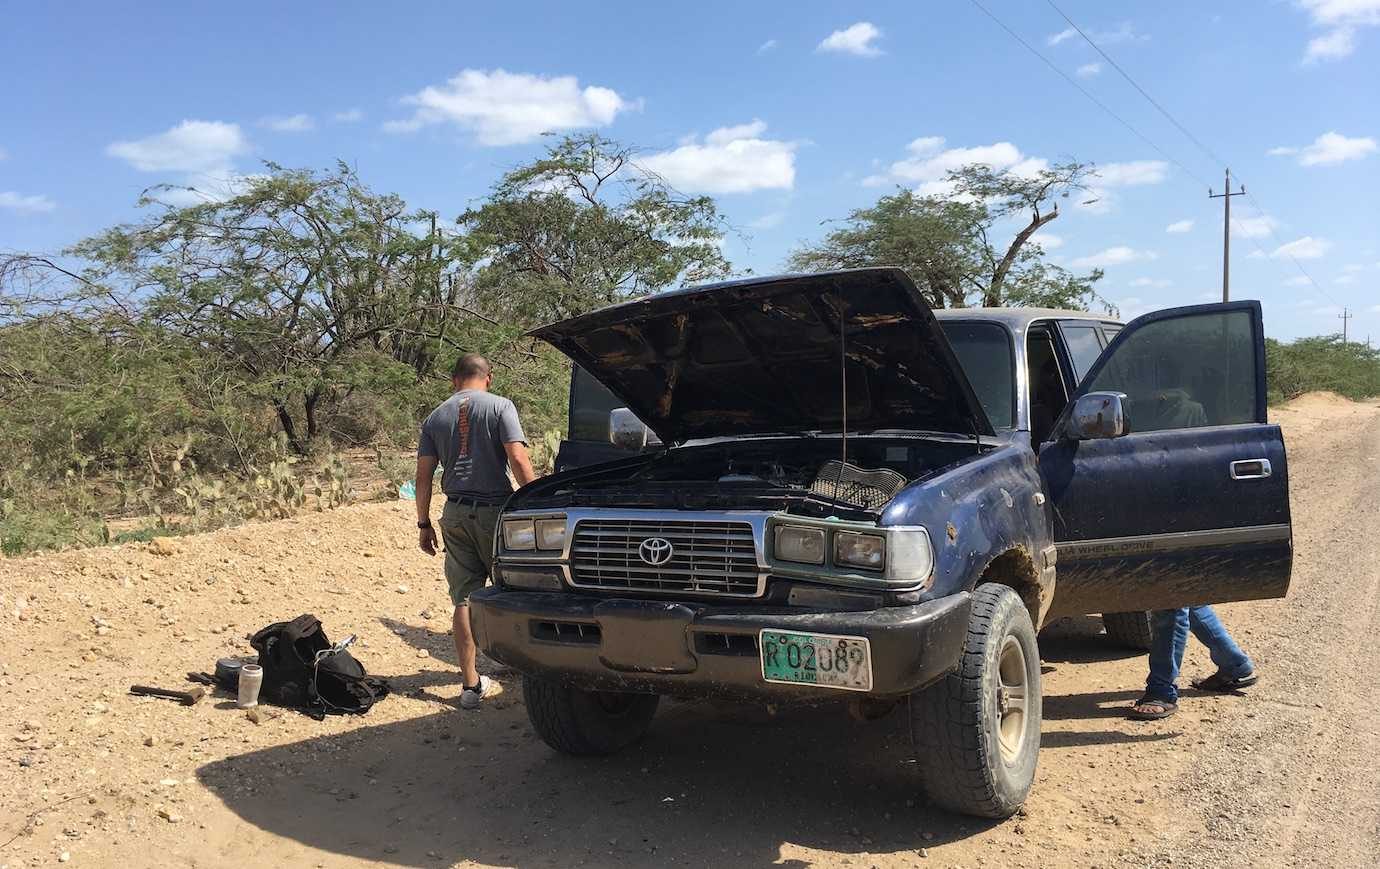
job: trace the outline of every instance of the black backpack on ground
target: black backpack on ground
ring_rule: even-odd
[[[390,692],[387,681],[367,675],[363,666],[346,650],[329,653],[333,646],[326,636],[319,620],[314,615],[304,614],[290,621],[271,624],[251,637],[251,645],[259,654],[258,663],[263,669],[261,699],[276,705],[301,708],[318,716],[326,714],[363,714]]]

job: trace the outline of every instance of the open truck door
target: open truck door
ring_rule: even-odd
[[[611,414],[625,404],[579,365],[573,365],[568,410],[568,438],[561,442],[554,469],[558,472],[628,457],[638,451],[614,444],[612,437]]]
[[[1259,302],[1247,301],[1164,310],[1136,319],[1117,336],[1088,373],[1038,455],[1057,543],[1057,585],[1051,615],[1150,610],[1219,602],[1284,597],[1289,584],[1292,556],[1287,464],[1281,429],[1267,422],[1263,328]]]

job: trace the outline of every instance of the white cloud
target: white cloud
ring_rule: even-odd
[[[1165,161],[1144,160],[1140,161],[1116,162],[1094,167],[1095,180],[1079,197],[1074,206],[1085,213],[1101,215],[1111,211],[1118,198],[1114,192],[1114,188],[1159,184],[1168,178],[1168,165]]]
[[[333,114],[332,119],[339,123],[352,123],[360,121],[364,118],[365,114],[362,110],[356,107]]]
[[[145,172],[180,173],[201,173],[227,171],[234,158],[249,151],[249,143],[237,124],[214,121],[186,120],[165,132],[137,140],[114,142],[106,148],[106,154],[126,161],[136,169]]]
[[[410,118],[385,122],[383,130],[396,133],[411,132],[428,125],[452,123],[472,132],[479,144],[490,146],[510,145],[533,141],[546,132],[610,124],[619,113],[637,107],[612,89],[596,86],[581,87],[575,76],[545,77],[496,69],[491,71],[466,69],[443,84],[430,86],[403,99],[403,103],[417,107]]]
[[[1065,246],[1065,241],[1062,237],[1052,233],[1042,231],[1033,236],[1033,241],[1038,244],[1046,251],[1054,250]]]
[[[1306,276],[1300,275],[1291,278],[1285,281],[1284,285],[1288,287],[1302,287],[1310,285],[1312,283]]]
[[[1158,184],[1166,180],[1168,173],[1168,164],[1164,161],[1148,160],[1105,164],[1093,170],[1098,177],[1097,185],[1107,187],[1136,186]]]
[[[275,132],[296,133],[313,131],[316,125],[314,118],[310,115],[303,113],[287,116],[268,116],[261,118],[258,122],[259,126]]]
[[[1363,265],[1354,263],[1352,264],[1348,264],[1344,266],[1343,271],[1347,273],[1355,273],[1363,271],[1365,267]]]
[[[775,49],[778,45],[777,39],[771,38],[761,44],[756,51],[757,54],[764,54]]]
[[[716,193],[744,193],[768,189],[792,189],[795,177],[795,154],[797,143],[763,138],[767,125],[758,119],[749,123],[715,129],[700,142],[692,138],[674,149],[648,155],[638,161],[643,167],[659,175],[674,187],[691,192]]]
[[[1166,288],[1173,285],[1173,281],[1166,279],[1153,279],[1145,277],[1141,277],[1130,282],[1129,286],[1139,288],[1143,287],[1158,288]]]
[[[1321,36],[1310,39],[1306,48],[1304,62],[1310,64],[1347,57],[1353,53],[1355,48],[1355,29],[1351,27],[1339,27]]]
[[[1175,234],[1189,233],[1193,228],[1196,222],[1192,219],[1184,219],[1172,223],[1166,226],[1165,232]]]
[[[1164,307],[1163,303],[1148,302],[1140,297],[1134,296],[1111,300],[1118,310],[1123,320],[1130,321],[1142,315]]]
[[[1317,137],[1311,144],[1301,148],[1293,147],[1282,147],[1271,149],[1268,153],[1273,156],[1297,155],[1299,164],[1304,166],[1333,165],[1351,160],[1361,159],[1377,151],[1380,147],[1375,139],[1370,137],[1360,137],[1350,138],[1332,130]]]
[[[1273,258],[1290,256],[1296,259],[1316,259],[1325,256],[1332,246],[1331,242],[1323,238],[1315,238],[1311,236],[1305,236],[1291,242],[1281,245],[1269,255]]]
[[[48,213],[56,209],[56,203],[47,196],[39,194],[25,195],[10,191],[0,191],[0,209],[8,210],[23,214]]]
[[[1088,78],[1096,76],[1100,74],[1102,70],[1102,64],[1094,62],[1081,65],[1076,69],[1076,74],[1080,77]]]
[[[851,25],[845,29],[835,31],[819,43],[816,50],[823,52],[845,53],[863,57],[877,57],[883,52],[873,43],[882,36],[882,31],[870,22],[862,21]]]
[[[1357,281],[1354,275],[1347,274],[1337,277],[1334,281],[1335,284],[1344,286],[1353,284]]]
[[[772,229],[781,225],[787,217],[787,212],[783,210],[778,210],[763,215],[749,222],[749,228],[758,229]]]
[[[870,175],[863,180],[864,186],[878,186],[889,182],[914,185],[915,192],[922,195],[943,196],[953,193],[953,184],[946,179],[948,172],[970,164],[985,164],[999,171],[1009,171],[1018,175],[1031,176],[1049,166],[1046,160],[1026,156],[1011,142],[999,142],[989,145],[945,149],[945,138],[937,136],[928,136],[915,139],[906,146],[908,156],[889,165],[885,173]]]
[[[1272,148],[1267,151],[1267,155],[1272,156],[1288,156],[1297,154],[1300,149],[1292,146],[1281,146]]]
[[[1305,51],[1304,63],[1309,64],[1347,57],[1354,52],[1357,32],[1360,28],[1380,25],[1380,0],[1296,0],[1298,6],[1308,13],[1314,26],[1327,29],[1325,33],[1310,40]]]
[[[1236,236],[1244,238],[1257,238],[1269,235],[1279,226],[1278,222],[1268,215],[1260,215],[1256,216],[1232,218],[1233,232]]]
[[[1074,268],[1102,268],[1135,262],[1153,260],[1158,256],[1155,252],[1137,250],[1127,246],[1113,246],[1093,254],[1075,259],[1069,264]]]
[[[1088,30],[1088,36],[1092,41],[1101,45],[1108,45],[1133,41],[1140,41],[1149,40],[1148,36],[1139,33],[1131,22],[1123,22],[1113,29],[1107,30]],[[1071,27],[1046,37],[1046,44],[1052,47],[1078,37],[1078,32]]]

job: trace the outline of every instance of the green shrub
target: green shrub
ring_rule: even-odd
[[[1331,391],[1356,401],[1380,395],[1380,351],[1352,342],[1344,344],[1339,335],[1302,338],[1287,344],[1269,338],[1266,342],[1267,382],[1270,403],[1279,403],[1313,391]]]

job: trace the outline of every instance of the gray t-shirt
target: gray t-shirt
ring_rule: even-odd
[[[418,456],[435,456],[443,471],[442,490],[446,496],[462,496],[489,503],[501,503],[513,490],[507,475],[507,459],[504,444],[519,442],[526,443],[515,406],[509,399],[481,390],[462,390],[437,407],[422,423],[418,449]]]

